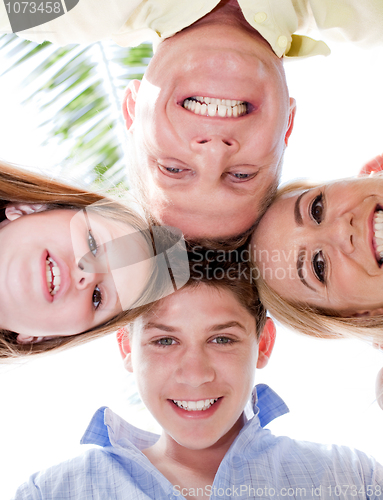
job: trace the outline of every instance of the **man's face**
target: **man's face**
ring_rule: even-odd
[[[261,341],[257,341],[255,319],[238,301],[230,291],[200,284],[196,289],[187,288],[163,299],[152,313],[136,321],[130,340],[125,339],[124,354],[126,367],[135,373],[140,396],[149,410],[163,428],[165,439],[189,449],[203,449],[233,440],[243,425],[242,413],[251,393],[257,362],[259,367],[264,366],[271,351],[273,341],[269,339],[270,319],[265,328]]]
[[[269,46],[257,33],[235,26],[207,25],[203,23],[193,26],[161,43],[148,68],[142,83],[132,83],[124,103],[124,112],[128,127],[133,133],[138,165],[150,200],[151,210],[162,222],[178,227],[189,237],[229,237],[244,232],[257,220],[267,198],[278,181],[284,148],[292,128],[295,104],[289,100],[282,63]]]

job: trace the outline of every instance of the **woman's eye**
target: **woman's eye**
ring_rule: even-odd
[[[324,259],[322,251],[318,251],[314,256],[312,263],[314,273],[317,278],[321,283],[325,283],[326,279],[326,263]]]
[[[314,199],[311,205],[310,210],[311,216],[314,221],[318,224],[320,224],[323,220],[324,207],[323,200],[323,194],[321,193]]]
[[[229,344],[233,343],[233,340],[227,337],[222,336],[214,338],[212,342],[219,344]]]
[[[97,243],[90,230],[88,233],[88,245],[91,252],[94,256],[96,255],[98,247]]]
[[[102,302],[102,294],[98,286],[97,285],[94,289],[92,299],[93,305],[96,310],[98,309]]]
[[[174,340],[171,338],[162,338],[158,340],[155,342],[159,345],[164,346],[168,346],[173,345]]]

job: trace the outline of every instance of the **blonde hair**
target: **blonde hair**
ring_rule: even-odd
[[[383,315],[371,316],[361,316],[345,317],[335,310],[327,309],[287,300],[283,298],[272,289],[263,278],[260,270],[255,263],[257,269],[256,282],[261,300],[265,307],[276,320],[288,327],[302,334],[324,339],[345,338],[355,338],[371,342],[383,343]],[[324,184],[307,180],[299,180],[287,184],[278,190],[276,199],[287,193],[305,189],[310,189]]]
[[[97,193],[74,187],[65,184],[22,169],[0,160],[0,208],[4,209],[9,202],[18,202],[36,204],[45,204],[47,210],[62,209],[74,209],[80,210],[91,205],[96,212],[111,219],[118,220],[130,225],[141,233],[146,240],[150,249],[155,248],[153,236],[148,222],[135,211],[130,208],[125,204]],[[147,311],[152,307],[151,303],[158,295],[158,291],[166,289],[167,277],[158,270],[158,266],[153,265],[144,291],[141,296],[128,311],[124,311],[104,324],[98,326],[88,331],[74,335],[49,339],[33,344],[18,344],[16,340],[17,333],[6,330],[0,330],[0,362],[11,361],[26,355],[35,355],[63,349],[84,343],[117,330]],[[174,239],[174,235],[169,235],[169,240]],[[162,238],[167,239],[166,233]],[[162,242],[165,247],[167,242]]]

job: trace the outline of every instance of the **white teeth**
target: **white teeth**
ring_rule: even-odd
[[[205,399],[207,400],[191,401],[187,401],[173,400],[174,403],[179,407],[187,411],[204,411],[206,410],[215,403],[218,399]]]
[[[53,296],[60,290],[61,278],[60,270],[56,262],[49,256],[46,260],[46,275],[49,292]]]
[[[245,115],[247,112],[247,106],[245,102],[236,100],[212,98],[208,97],[195,96],[184,100],[183,107],[186,109],[200,115],[214,117],[214,116],[225,117],[239,117]]]

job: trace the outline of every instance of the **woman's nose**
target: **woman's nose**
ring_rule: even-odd
[[[347,254],[351,254],[354,250],[354,243],[353,239],[354,233],[354,228],[352,224],[353,219],[351,214],[344,214],[328,223],[328,227],[322,228],[326,231],[327,243],[334,245],[344,253]]]

